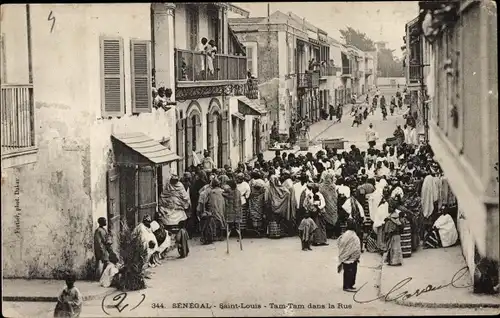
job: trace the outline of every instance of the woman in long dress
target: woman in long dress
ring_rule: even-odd
[[[206,212],[210,215],[212,222],[210,229],[212,231],[215,227],[215,233],[210,233],[214,239],[214,236],[216,240],[222,240],[222,229],[226,229],[225,214],[225,200],[223,194],[224,191],[221,187],[221,183],[218,178],[214,178],[211,183],[211,189],[208,195],[207,201],[207,205]]]
[[[388,218],[386,218],[384,226],[384,235],[386,239],[387,245],[387,252],[385,260],[390,266],[402,266],[402,256],[401,239],[400,235],[403,227],[403,225],[399,218],[399,211],[394,209],[393,204],[389,204],[389,208],[390,214]]]
[[[250,194],[248,201],[249,202],[248,207],[249,211],[248,218],[250,219],[248,223],[249,229],[255,231],[259,236],[263,230],[264,226],[264,209],[266,201],[266,185],[259,172],[253,172],[252,175],[252,179],[249,184],[251,189]]]
[[[291,208],[293,204],[293,200],[292,193],[284,186],[280,183],[279,179],[276,175],[272,175],[269,180],[269,185],[268,200],[270,209],[269,218],[269,222],[275,222],[279,225],[280,233],[282,226],[286,226],[286,220],[290,220],[291,216]],[[280,237],[280,235],[274,237]]]
[[[316,183],[311,186],[311,192],[306,200],[306,207],[310,214],[313,220],[316,224],[318,228],[316,230],[313,235],[313,246],[324,246],[328,245],[327,240],[326,227],[326,223],[325,200],[323,196],[319,191],[319,187]]]
[[[319,191],[324,198],[325,202],[325,220],[327,224],[327,233],[330,234],[329,236],[333,235],[333,230],[335,227],[338,219],[337,194],[335,183],[335,177],[332,170],[327,170],[324,175],[323,181],[319,187]]]

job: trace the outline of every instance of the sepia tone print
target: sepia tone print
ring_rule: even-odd
[[[334,316],[379,315],[499,314],[499,274],[497,26],[496,3],[488,0],[452,0],[446,1],[324,2],[177,2],[89,4],[5,4],[0,7],[1,108],[2,314],[7,317]]]

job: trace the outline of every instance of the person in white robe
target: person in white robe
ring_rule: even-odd
[[[440,215],[433,225],[432,229],[426,237],[424,241],[424,248],[430,248],[449,247],[455,245],[458,240],[458,232],[456,228],[455,223],[453,219],[446,211],[446,206],[443,206],[440,210]]]

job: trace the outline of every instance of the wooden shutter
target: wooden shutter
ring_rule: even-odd
[[[154,221],[155,217],[155,213],[157,204],[156,173],[155,169],[151,166],[139,166],[137,175],[136,190],[138,200],[137,201],[137,209],[138,213],[137,218],[137,222],[142,222],[144,216],[149,215]]]
[[[178,170],[177,174],[182,175],[184,172],[184,147],[185,149],[184,142],[184,119],[178,119],[177,122],[176,146],[177,150],[177,154],[180,158],[180,159],[177,163]]]
[[[214,149],[213,134],[214,118],[213,114],[207,114],[207,149],[211,158],[215,160],[213,156],[214,154]]]
[[[150,41],[140,40],[130,40],[131,78],[132,106],[132,113],[138,113],[151,112],[152,101],[151,86],[152,88],[151,77],[151,58]]]
[[[100,44],[101,66],[101,108],[103,117],[114,116],[122,116],[125,112],[124,72],[123,65],[123,38],[116,38],[100,37]]]
[[[229,144],[228,140],[229,130],[229,113],[226,109],[224,112],[223,110],[221,130],[222,136],[221,135],[222,145],[222,167],[226,164],[230,164],[229,155]]]
[[[192,156],[193,150],[193,143],[192,145],[193,137],[193,118],[196,118],[196,116],[186,117],[186,140],[185,144],[186,160],[185,159],[186,164],[186,168],[190,167],[193,163],[193,154]]]

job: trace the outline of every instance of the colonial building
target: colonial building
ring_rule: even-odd
[[[1,124],[2,176],[2,246],[5,252],[3,267],[3,277],[49,278],[58,276],[62,270],[73,269],[83,278],[89,278],[93,271],[93,231],[98,217],[106,217],[116,250],[125,226],[134,227],[145,214],[155,215],[160,190],[172,173],[181,173],[192,163],[193,149],[200,155],[203,149],[208,149],[218,166],[237,163],[251,151],[252,140],[245,135],[246,128],[253,124],[246,116],[260,116],[264,111],[251,100],[257,98],[256,89],[250,90],[247,81],[247,62],[244,49],[230,31],[226,16],[228,7],[225,3],[183,4],[162,3],[158,4],[89,4],[52,6],[44,5],[2,5],[1,61],[2,65]],[[211,63],[200,52],[201,37],[216,40],[217,54]],[[165,103],[153,103],[152,89],[153,85],[166,88]]]
[[[342,44],[334,38],[327,36],[327,42],[329,43],[330,63],[332,68],[331,72],[334,74],[328,78],[329,100],[329,104],[336,106],[344,103],[345,95],[345,90],[343,85],[341,76],[342,72],[342,63],[341,50]]]
[[[153,5],[153,18],[155,51],[168,53],[155,54],[156,83],[167,83],[168,87],[172,87],[176,102],[177,131],[176,138],[178,155],[183,159],[179,161],[178,173],[182,173],[187,167],[191,166],[195,155],[201,158],[206,148],[218,167],[226,165],[235,166],[251,157],[253,144],[261,142],[247,137],[252,129],[254,117],[266,113],[259,103],[247,97],[247,60],[244,48],[234,35],[229,26],[227,16],[229,3],[199,3],[195,4],[181,3],[172,4],[162,3]],[[217,53],[213,60],[202,53],[202,38],[215,41]]]
[[[64,269],[74,269],[82,278],[92,273],[93,233],[98,217],[107,217],[117,245],[121,219],[131,227],[146,213],[155,213],[157,171],[167,174],[178,158],[175,149],[175,110],[156,109],[152,108],[151,79],[151,47],[150,4],[113,5],[109,4],[77,5],[2,5],[2,44],[3,68],[1,102],[2,106],[2,214],[2,246],[4,250],[3,273],[4,277],[55,277]],[[141,150],[134,146],[141,143],[146,147]]]
[[[346,45],[342,45],[341,48],[342,70],[341,77],[342,81],[342,85],[344,88],[344,102],[350,103],[352,94],[354,93],[353,90],[354,75],[353,74],[353,64],[352,60],[353,58]]]
[[[463,252],[470,270],[474,275],[475,291],[481,291],[487,284],[479,284],[481,275],[488,277],[498,285],[499,258],[498,163],[498,98],[497,49],[497,23],[495,3],[490,1],[449,1],[445,3],[423,2],[419,3],[421,11],[418,24],[427,41],[429,41],[430,65],[426,83],[429,95],[429,140],[435,155],[449,181],[450,186],[457,197],[459,206],[458,225]]]
[[[425,79],[429,72],[430,67],[429,54],[429,44],[426,40],[421,31],[418,17],[405,24],[406,34],[404,38],[405,43],[404,50],[405,54],[403,62],[406,80],[406,85],[409,94],[410,112],[415,120],[417,132],[427,138],[424,127],[424,102],[427,98],[425,97],[426,91]]]

